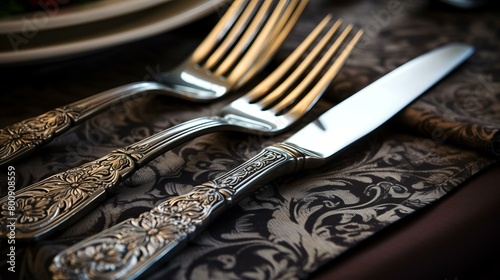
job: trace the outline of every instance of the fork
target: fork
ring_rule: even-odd
[[[240,1],[233,2],[210,33],[187,60],[169,72],[155,74],[152,81],[138,82],[121,86],[89,97],[62,107],[51,110],[39,116],[24,120],[0,130],[0,167],[27,155],[48,142],[71,127],[87,119],[116,104],[145,93],[159,93],[191,101],[205,102],[217,99],[245,84],[261,70],[276,52],[290,32],[307,4],[308,0],[266,1]]]
[[[114,150],[104,157],[50,177],[16,192],[17,211],[16,232],[16,239],[39,239],[67,226],[89,211],[101,201],[105,199],[106,193],[117,187],[121,181],[130,176],[133,172],[161,154],[187,141],[204,134],[217,131],[234,131],[255,134],[275,134],[283,131],[298,122],[300,118],[308,112],[320,97],[333,78],[337,75],[362,35],[361,30],[350,36],[353,26],[349,25],[340,33],[341,20],[331,23],[331,16],[326,16],[300,45],[265,79],[246,94],[222,108],[217,115],[190,120],[172,127],[122,149]],[[0,234],[6,235],[7,214],[0,218]],[[7,209],[9,201],[4,197],[0,202],[3,210]],[[307,51],[309,54],[299,61]],[[335,34],[340,34],[334,41]]]
[[[233,198],[243,197],[246,190],[237,187],[254,183],[258,185],[259,179],[253,180],[249,174],[257,174],[262,171],[262,166],[270,165],[281,161],[276,160],[278,153],[269,153],[222,176],[215,180],[198,186],[187,194],[165,200],[150,211],[142,214],[137,218],[132,218],[82,241],[59,253],[54,259],[50,268],[54,279],[66,279],[78,276],[82,279],[135,279],[161,263],[173,257],[209,223],[210,218],[230,204],[234,203]],[[331,58],[352,29],[351,24],[346,28],[318,62],[313,62],[332,35],[339,28],[340,22],[335,23],[323,36],[310,53],[289,75],[285,74],[295,65],[294,59],[304,53],[310,42],[331,18],[327,17],[293,53],[288,59],[284,62],[267,78],[248,93],[222,110],[217,117],[201,119],[206,126],[214,128],[221,124],[234,130],[274,132],[283,130],[299,120],[315,103],[339,71],[362,34],[361,30],[356,33],[336,59]],[[195,127],[200,125],[195,121]],[[187,127],[181,126],[183,130]]]

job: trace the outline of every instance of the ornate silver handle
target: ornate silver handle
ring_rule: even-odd
[[[7,127],[0,129],[0,166],[5,165],[26,155],[33,151],[37,148],[47,143],[55,137],[81,121],[95,115],[104,109],[138,94],[149,90],[163,89],[166,87],[156,82],[140,82],[122,86],[91,96],[87,98],[62,107],[54,109],[39,116],[27,119]]]
[[[107,192],[113,189],[124,179],[131,175],[134,171],[159,155],[172,148],[205,133],[212,132],[229,125],[224,119],[215,117],[204,117],[182,123],[122,149],[115,150],[101,158],[47,178],[16,192],[16,206],[13,212],[9,211],[9,202],[7,197],[0,198],[0,204],[2,208],[2,214],[0,218],[0,235],[4,236],[8,234],[7,226],[14,218],[16,221],[16,239],[38,240],[56,231],[68,226],[100,203],[106,196]]]
[[[50,268],[54,279],[132,279],[147,271],[152,265],[168,260],[181,249],[201,231],[206,227],[209,222],[225,209],[262,186],[280,176],[294,172],[302,168],[306,155],[294,148],[285,144],[277,144],[264,150],[254,157],[243,164],[214,180],[195,187],[192,191],[184,195],[168,199],[150,211],[144,213],[137,218],[127,220],[79,243],[63,251],[56,256]]]

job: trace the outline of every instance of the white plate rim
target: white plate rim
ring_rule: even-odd
[[[35,29],[39,31],[88,23],[120,16],[139,11],[173,0],[96,0],[98,1],[62,8],[55,7],[51,11],[50,8],[14,16],[7,17],[0,20],[0,33],[7,34],[7,33],[22,32],[26,30]],[[179,2],[184,0],[175,0]]]
[[[76,39],[74,41],[62,44],[55,44],[38,48],[4,52],[0,52],[0,65],[12,65],[18,63],[35,63],[38,61],[44,61],[84,53],[90,52],[119,45],[149,37],[171,30],[196,20],[210,13],[218,5],[219,5],[227,0],[182,0],[182,3],[177,1],[167,3],[162,6],[166,9],[178,8],[178,11],[173,12],[173,16],[167,17],[160,20],[151,22],[151,24],[140,26],[117,33],[111,33],[106,36],[99,36],[94,38],[82,40]],[[176,7],[172,5],[182,5]]]

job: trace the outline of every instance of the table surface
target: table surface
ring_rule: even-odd
[[[457,178],[457,187],[446,189],[447,194],[416,212],[378,230],[372,235],[352,245],[340,254],[321,260],[320,266],[299,270],[298,278],[326,279],[498,279],[500,241],[496,238],[500,232],[500,220],[496,217],[500,211],[498,182],[500,169],[492,155],[470,146],[461,146],[453,142],[434,143],[434,149],[440,150],[442,145],[468,156],[457,160],[461,165],[470,160],[472,168]],[[356,1],[312,0],[284,46],[269,65],[269,70],[279,64],[318,21],[327,13],[366,30],[364,38],[341,73],[309,116],[303,121],[302,126],[339,101],[360,89],[392,69],[423,52],[449,42],[465,42],[475,46],[479,58],[459,70],[459,74],[431,92],[461,91],[464,87],[458,87],[462,77],[469,77],[468,86],[478,90],[491,92],[492,98],[500,104],[498,75],[500,71],[500,19],[497,4],[470,10],[455,9],[433,1]],[[178,29],[144,40],[64,60],[31,65],[0,67],[0,78],[3,89],[0,93],[0,127],[4,126],[114,87],[148,78],[152,72],[165,71],[179,63],[192,52],[221,15],[214,13],[205,18]],[[84,229],[95,232],[150,208],[163,198],[186,192],[186,186],[206,181],[242,162],[259,149],[287,137],[295,130],[275,137],[252,137],[222,133],[201,137],[161,157],[124,182],[123,194],[112,196],[104,208],[110,215],[95,215],[51,240],[42,241],[31,249],[20,244],[19,260],[26,272],[19,277],[48,276],[48,271],[32,266],[38,260],[47,261],[44,256],[53,256],[54,252],[84,237],[81,233]],[[116,148],[123,147],[161,130],[192,118],[212,113],[235,98],[231,97],[211,104],[194,104],[160,96],[143,96],[138,99],[125,102],[73,129],[27,159],[15,163],[18,185],[26,186],[50,175],[95,159]],[[411,142],[406,135],[426,141],[425,131],[415,131],[409,123],[404,129],[398,122],[414,113],[410,110],[399,116],[399,121],[381,129],[376,135],[393,135],[402,142]],[[217,262],[207,257],[206,263],[214,263],[217,273],[229,273],[219,258]],[[288,181],[278,181],[265,190],[270,192],[280,190]],[[313,185],[322,178],[314,174],[300,184]],[[484,121],[500,127],[500,121],[496,115]],[[208,245],[202,242],[217,242],[206,234],[197,245]],[[251,210],[251,202],[245,201],[242,209]],[[4,263],[0,275],[9,276]],[[215,236],[219,233],[214,225],[209,231]],[[200,247],[192,246],[188,252],[196,252]],[[264,277],[269,278],[285,277],[281,274]],[[182,260],[190,259],[187,253],[182,255]],[[231,221],[231,214],[223,217]],[[489,109],[487,101],[480,100]],[[387,162],[398,160],[385,158]],[[6,180],[2,173],[0,180]],[[176,268],[183,265],[175,263]]]

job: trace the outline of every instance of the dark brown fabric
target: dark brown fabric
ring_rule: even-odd
[[[460,188],[450,193],[448,197],[416,214],[375,235],[318,272],[311,279],[319,280],[334,279],[409,279],[500,279],[498,268],[500,258],[498,254],[500,229],[500,221],[497,216],[500,211],[498,200],[500,196],[499,180],[500,174],[500,166],[496,165],[485,170],[464,183]]]
[[[193,185],[212,179],[238,165],[269,144],[282,140],[332,106],[413,57],[449,42],[467,42],[477,47],[473,57],[390,122],[344,151],[338,158],[320,169],[284,178],[266,186],[221,217],[173,260],[156,270],[152,279],[304,279],[330,265],[335,269],[325,277],[354,278],[375,275],[391,277],[424,275],[440,280],[443,273],[429,264],[428,251],[445,258],[472,247],[466,241],[475,236],[495,248],[499,245],[483,232],[496,226],[493,218],[498,208],[480,207],[492,204],[496,196],[474,196],[474,202],[458,200],[471,210],[456,219],[439,218],[433,222],[458,226],[434,230],[432,226],[413,227],[420,225],[417,214],[431,212],[464,191],[461,183],[496,162],[493,151],[498,151],[500,89],[498,79],[500,48],[499,38],[500,20],[496,8],[462,11],[420,1],[316,1],[312,0],[289,40],[268,68],[274,68],[328,12],[366,29],[365,38],[318,105],[298,127],[278,137],[251,136],[227,133],[216,133],[200,137],[162,155],[127,180],[100,206],[62,233],[35,244],[17,244],[16,251],[20,279],[44,279],[50,277],[47,267],[56,254],[73,243],[151,208],[163,199],[189,191]],[[166,71],[188,56],[218,19],[218,13],[177,30],[135,43],[62,62],[0,69],[0,77],[5,88],[1,93],[0,126],[6,125],[116,86],[150,77],[152,72]],[[95,159],[114,149],[123,147],[183,121],[212,113],[236,97],[239,93],[213,104],[197,105],[162,96],[145,96],[124,102],[71,130],[28,158],[13,164],[17,172],[16,183],[21,188],[50,175]],[[379,245],[401,230],[410,230],[415,241],[406,243],[396,234],[394,249]],[[2,246],[0,272],[4,278],[11,277],[4,260],[6,247]],[[366,267],[357,267],[360,262],[348,261],[359,254]],[[0,175],[1,185],[6,185],[6,169]],[[476,227],[486,214],[489,218],[482,228]],[[401,260],[398,266],[392,266],[383,260]],[[446,277],[464,274],[450,270]],[[418,271],[421,262],[429,273]],[[403,258],[408,252],[417,252],[409,259]],[[357,249],[369,242],[368,249]],[[486,191],[494,185],[483,185]],[[463,228],[471,231],[462,235]]]

